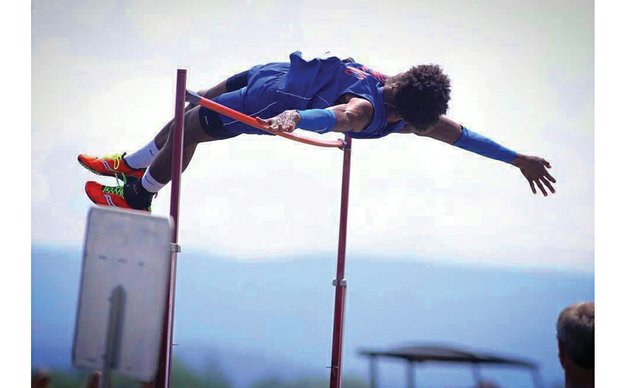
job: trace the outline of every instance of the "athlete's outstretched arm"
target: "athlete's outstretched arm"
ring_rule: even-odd
[[[273,131],[280,131],[291,132],[297,128],[303,129],[319,133],[325,133],[330,131],[337,132],[358,132],[364,129],[372,120],[373,110],[372,104],[368,100],[360,98],[351,98],[347,103],[333,106],[325,109],[313,109],[301,111],[293,110],[287,110],[276,116],[265,120],[258,118],[259,122],[270,127]]]
[[[556,193],[552,183],[556,183],[555,178],[549,174],[547,169],[551,168],[551,164],[543,158],[535,156],[521,154],[510,150],[487,138],[471,131],[445,116],[441,116],[436,125],[424,131],[420,131],[408,125],[404,127],[401,133],[413,133],[417,135],[429,137],[470,151],[486,157],[506,162],[519,168],[529,183],[532,191],[536,195],[536,185],[545,197],[548,195],[545,187],[552,193]]]

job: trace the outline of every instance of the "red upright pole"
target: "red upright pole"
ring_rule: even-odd
[[[177,69],[177,77],[175,111],[173,134],[172,168],[170,216],[173,220],[173,231],[171,256],[170,265],[170,275],[168,289],[168,303],[164,319],[164,323],[159,361],[159,367],[154,386],[157,388],[169,388],[171,374],[172,344],[174,313],[175,293],[177,248],[178,240],[180,196],[180,191],[183,155],[182,151],[183,147],[186,85],[186,75],[187,71],[184,69]]]
[[[330,381],[330,388],[341,388],[342,346],[344,330],[345,299],[346,295],[345,264],[347,225],[350,173],[351,151],[352,139],[346,135],[344,150],[341,198],[340,223],[336,279],[334,280],[335,292],[334,323],[333,328],[332,353],[332,357]]]

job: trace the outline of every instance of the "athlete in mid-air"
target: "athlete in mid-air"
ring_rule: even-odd
[[[413,134],[432,138],[490,158],[508,163],[520,169],[535,195],[537,186],[544,196],[555,191],[553,185],[556,181],[549,173],[550,163],[542,158],[517,153],[461,125],[445,116],[450,98],[450,81],[438,65],[420,65],[394,76],[387,76],[356,62],[350,58],[342,60],[336,57],[306,61],[298,51],[290,55],[290,61],[255,66],[248,70],[233,76],[210,89],[198,92],[204,97],[251,116],[266,118],[259,121],[275,131],[291,132],[297,128],[321,133],[332,132],[346,133],[353,138],[373,139],[396,133]],[[105,186],[93,181],[87,182],[85,189],[89,198],[96,204],[150,211],[152,197],[171,180],[172,152],[172,120],[144,147],[132,153],[105,157],[97,157],[81,154],[77,159],[83,166],[100,175],[126,177],[123,186]],[[186,107],[183,152],[183,170],[187,167],[199,143],[227,139],[243,134],[269,134],[201,106],[191,104]]]

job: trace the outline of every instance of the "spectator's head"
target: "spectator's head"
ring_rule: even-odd
[[[34,388],[45,388],[49,387],[50,381],[50,377],[48,373],[45,369],[40,368],[33,372],[31,382],[31,387]]]
[[[100,385],[101,373],[102,372],[96,371],[90,374],[86,383],[85,388],[99,388]]]
[[[556,327],[560,362],[565,371],[565,375],[567,380],[567,386],[571,386],[570,381],[572,379],[593,378],[594,372],[594,302],[582,302],[570,306],[564,309],[559,316]]]

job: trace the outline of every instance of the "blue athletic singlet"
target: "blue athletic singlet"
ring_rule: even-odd
[[[223,94],[214,100],[251,116],[258,116],[262,118],[270,118],[286,110],[322,109],[335,105],[338,99],[345,94],[352,94],[368,100],[373,106],[374,112],[371,123],[362,131],[347,133],[353,138],[379,138],[402,129],[405,125],[403,119],[388,127],[382,91],[386,76],[349,59],[342,60],[337,57],[332,57],[307,61],[302,58],[300,52],[295,52],[290,55],[290,63],[273,63],[256,66],[249,70],[247,86],[235,91]],[[244,133],[263,134],[267,133],[220,115],[223,125],[228,132],[235,134]]]

